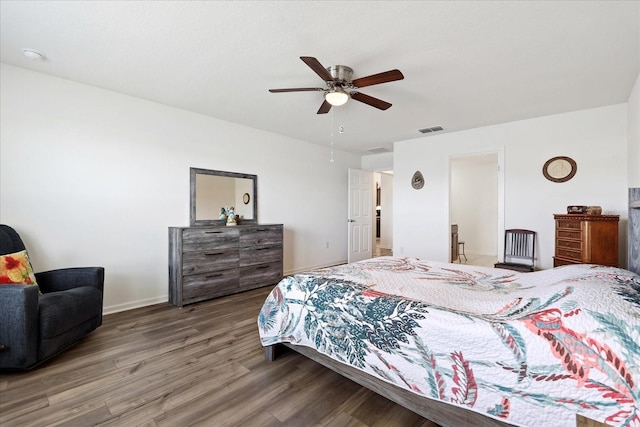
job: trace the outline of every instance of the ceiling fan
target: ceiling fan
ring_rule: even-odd
[[[339,106],[345,104],[350,98],[382,110],[388,109],[392,104],[374,97],[367,95],[357,91],[348,91],[350,90],[404,79],[403,74],[397,69],[392,70],[352,80],[353,69],[343,65],[336,65],[328,67],[324,67],[316,58],[312,57],[303,56],[299,58],[325,81],[327,88],[300,88],[268,89],[272,93],[312,91],[320,91],[324,92],[324,100],[316,114],[325,114],[329,112],[332,106]]]

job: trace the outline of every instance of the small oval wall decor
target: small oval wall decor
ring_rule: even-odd
[[[572,158],[565,156],[557,156],[547,160],[543,167],[542,171],[545,178],[553,182],[560,183],[568,181],[576,175],[577,169],[577,163]]]
[[[411,180],[411,184],[414,189],[419,189],[423,188],[424,184],[424,178],[421,172],[420,171],[416,171],[413,175]]]

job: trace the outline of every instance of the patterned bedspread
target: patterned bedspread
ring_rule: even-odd
[[[477,412],[521,426],[576,426],[575,413],[615,426],[640,426],[640,276],[626,270],[592,265],[575,265],[531,273],[392,257],[384,257],[285,277],[269,295],[257,320],[263,346],[283,342],[312,347],[325,355],[420,395],[468,408]]]

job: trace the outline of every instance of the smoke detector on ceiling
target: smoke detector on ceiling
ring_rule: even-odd
[[[42,60],[46,59],[46,55],[40,52],[33,49],[25,48],[23,48],[23,52],[24,56],[32,60]]]

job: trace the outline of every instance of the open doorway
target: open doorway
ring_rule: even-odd
[[[375,218],[376,222],[374,228],[375,235],[373,256],[389,256],[393,254],[392,250],[393,244],[393,171],[374,172],[374,179],[376,188],[375,205]]]
[[[450,158],[450,223],[452,230],[457,229],[457,236],[452,235],[452,262],[491,267],[497,262],[502,245],[499,237],[504,227],[504,221],[502,213],[503,199],[503,189],[501,169],[501,153],[497,151],[492,152],[474,153],[454,156]]]

